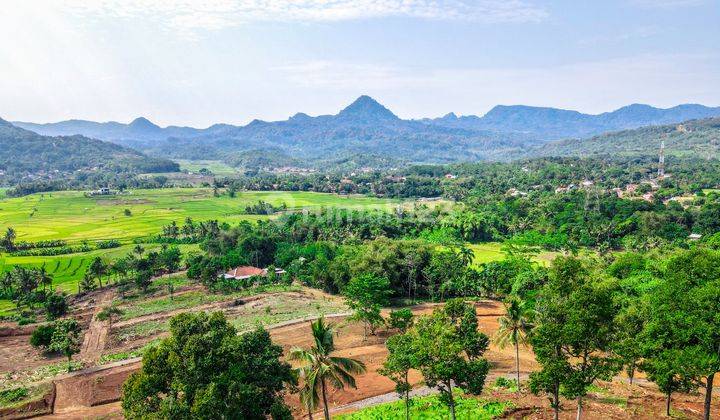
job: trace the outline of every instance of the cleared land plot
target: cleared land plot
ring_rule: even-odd
[[[167,296],[136,302],[130,305],[118,305],[124,312],[120,320],[114,324],[112,334],[113,350],[106,352],[105,360],[116,360],[137,356],[137,350],[159,338],[168,331],[170,317],[179,313],[201,311],[210,312],[220,310],[224,312],[230,321],[241,331],[251,330],[259,326],[267,327],[294,320],[317,317],[331,314],[346,313],[348,309],[341,298],[320,293],[314,290],[296,286],[269,286],[250,289],[245,291],[227,295],[214,295],[194,290],[177,296],[171,301]]]

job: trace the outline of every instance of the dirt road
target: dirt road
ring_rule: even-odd
[[[91,365],[96,364],[99,360],[105,347],[110,327],[108,321],[102,321],[97,318],[98,313],[104,308],[111,304],[114,298],[115,294],[114,290],[107,290],[98,296],[97,300],[88,329],[84,337],[84,340],[79,355],[79,359],[87,365]]]

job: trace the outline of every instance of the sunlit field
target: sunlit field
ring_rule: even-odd
[[[180,170],[196,173],[204,168],[217,175],[229,175],[237,173],[237,169],[232,167],[221,161],[213,160],[187,160],[179,159],[175,160],[180,166]]]
[[[323,207],[391,209],[401,201],[360,196],[345,196],[307,192],[240,192],[233,199],[225,195],[214,197],[211,188],[135,190],[127,194],[112,196],[85,197],[83,192],[71,191],[33,194],[25,197],[0,200],[0,230],[11,226],[17,231],[17,241],[32,241],[62,239],[71,244],[86,241],[113,239],[125,240],[147,236],[160,232],[162,227],[173,221],[181,223],[189,216],[197,221],[216,219],[222,222],[236,223],[242,220],[256,220],[271,217],[244,214],[245,207],[261,200],[277,206],[285,203],[289,210],[316,209]]]

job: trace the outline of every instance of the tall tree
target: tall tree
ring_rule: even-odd
[[[96,257],[92,262],[88,269],[89,272],[97,279],[100,286],[102,289],[102,278],[107,272],[107,267],[100,257]]]
[[[363,322],[366,337],[368,328],[374,336],[376,328],[384,322],[380,312],[382,306],[388,305],[388,299],[392,292],[390,289],[390,284],[388,279],[374,274],[364,274],[359,276],[352,278],[342,291],[347,299],[348,306],[355,311],[351,319]]]
[[[232,418],[255,419],[290,419],[292,415],[282,399],[286,384],[295,384],[295,379],[290,365],[280,360],[282,348],[272,343],[268,332],[260,328],[252,332],[240,335],[220,311],[210,314],[202,313],[182,314],[175,317],[170,321],[170,336],[145,353],[141,370],[130,375],[123,386],[122,405],[125,417],[129,419],[154,418],[191,419],[213,419]]]
[[[414,367],[421,372],[427,385],[431,387],[437,387],[440,392],[442,401],[449,407],[451,419],[455,420],[455,401],[453,393],[453,386],[461,387],[467,392],[477,395],[481,393],[484,386],[485,379],[489,370],[489,363],[477,353],[477,345],[481,340],[475,339],[468,340],[463,336],[462,329],[443,308],[434,310],[432,315],[420,317],[413,328],[408,333],[411,338],[414,351],[413,359]]]
[[[532,323],[533,311],[527,307],[527,305],[517,297],[513,297],[505,302],[505,315],[499,318],[499,328],[495,338],[500,348],[505,348],[508,344],[512,344],[515,348],[516,370],[516,376],[518,391],[520,394],[520,368],[519,347],[528,343],[529,334],[532,328]]]
[[[81,329],[79,323],[74,319],[64,319],[55,321],[52,337],[48,348],[52,351],[61,353],[68,358],[68,371],[72,370],[71,359],[72,361],[72,356],[80,351],[80,335]]]
[[[415,348],[413,346],[413,340],[411,335],[402,333],[391,337],[387,340],[386,344],[388,351],[388,356],[379,372],[383,375],[391,379],[395,384],[395,390],[403,399],[405,403],[405,408],[406,420],[410,420],[410,393],[412,386],[409,380],[409,373],[412,368],[417,365]]]
[[[304,378],[305,386],[312,393],[304,398],[317,401],[322,397],[325,420],[330,420],[329,408],[327,399],[328,383],[338,390],[347,385],[355,389],[356,385],[354,375],[366,372],[365,364],[358,360],[331,355],[335,350],[333,337],[334,329],[333,324],[327,324],[324,318],[320,318],[311,324],[312,334],[314,345],[309,349],[295,348],[291,350],[289,358],[302,364],[297,370],[300,378]]]
[[[649,297],[648,317],[642,334],[645,358],[642,368],[667,393],[669,406],[672,393],[676,391],[685,392],[701,384],[705,387],[704,417],[709,420],[711,407],[714,375],[720,370],[720,319],[717,315],[720,310],[720,252],[699,248],[679,253],[668,261],[663,281]]]
[[[7,252],[11,252],[15,250],[15,244],[16,234],[15,230],[11,227],[8,227],[4,235],[3,240],[3,245],[5,248]]]
[[[620,361],[608,353],[614,334],[614,319],[617,311],[613,301],[612,288],[603,282],[590,281],[590,273],[581,260],[574,257],[558,257],[553,262],[548,283],[542,289],[537,305],[537,323],[530,340],[538,362],[542,368],[539,372],[533,372],[530,377],[530,388],[533,393],[548,393],[557,420],[560,408],[560,395],[578,400],[577,419],[582,417],[582,399],[586,394],[589,386],[599,379],[610,379],[620,368]]]

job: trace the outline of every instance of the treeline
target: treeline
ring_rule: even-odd
[[[552,193],[555,188],[572,184],[579,185],[584,181],[592,181],[597,188],[610,189],[650,180],[657,174],[657,156],[613,157],[606,156],[587,158],[566,157],[556,158],[551,157],[511,162],[484,162],[443,165],[417,165],[395,170],[378,170],[347,172],[322,172],[307,174],[285,174],[265,172],[252,172],[236,178],[216,178],[216,185],[237,191],[247,190],[260,191],[310,191],[330,193],[369,194],[380,196],[401,198],[442,196],[459,200],[471,195],[483,194],[504,195],[512,188],[527,192],[537,192]],[[720,161],[690,158],[668,157],[665,170],[673,176],[661,181],[661,187],[669,194],[693,193],[705,188],[716,188],[720,177]]]
[[[6,184],[14,184],[14,187],[6,191],[6,195],[10,197],[19,197],[36,193],[67,190],[94,189],[106,187],[122,191],[128,189],[144,189],[163,188],[172,186],[167,177],[162,175],[158,175],[147,177],[139,177],[134,173],[128,173],[124,172],[116,173],[104,171],[92,172],[82,172],[82,171],[50,179],[30,179],[24,178],[14,181],[7,181]]]

